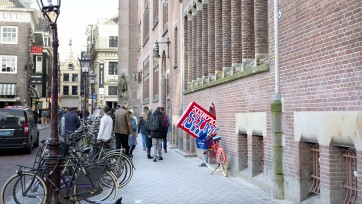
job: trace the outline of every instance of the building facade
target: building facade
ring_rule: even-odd
[[[30,92],[29,89],[31,89],[29,81],[30,75],[34,70],[34,66],[30,52],[31,47],[34,42],[34,27],[37,22],[37,16],[35,10],[24,6],[23,4],[17,1],[2,1],[0,8],[0,30],[1,34],[0,43],[0,61],[1,65],[0,72],[0,108],[9,105],[17,105],[30,106],[31,100],[32,97],[36,97],[35,95],[31,95],[34,91]]]
[[[206,109],[213,103],[216,107],[219,134],[223,136],[221,144],[226,150],[231,175],[244,179],[270,192],[273,198],[290,200],[296,203],[343,203],[343,201],[358,203],[362,203],[362,133],[361,34],[361,1],[331,1],[315,2],[311,0],[280,2],[279,33],[279,53],[275,53],[274,1],[252,0],[185,0],[176,1],[138,0],[138,31],[133,33],[139,37],[137,62],[138,98],[143,106],[155,107],[164,106],[172,118],[173,132],[168,141],[184,154],[203,156],[202,152],[195,148],[195,140],[175,126],[177,120],[188,104],[194,101]],[[160,59],[153,58],[155,41],[160,42],[159,51]],[[275,67],[275,54],[279,56],[279,67]],[[120,0],[120,13],[123,6]]]
[[[118,43],[119,38],[118,31],[118,16],[108,19],[99,19],[98,23],[92,25],[88,33],[90,34],[88,38],[90,39],[91,43],[90,49],[92,64],[92,69],[89,76],[94,79],[94,83],[89,83],[91,84],[90,95],[93,97],[90,97],[90,104],[93,104],[93,108],[98,107],[102,108],[106,105],[111,108],[116,108],[118,103],[118,94],[119,90],[118,85],[119,81],[118,68]]]
[[[73,55],[71,39],[69,45],[70,50],[68,55],[64,62],[60,62],[60,75],[59,100],[59,104],[60,108],[76,108],[80,110],[82,106],[81,102],[80,87],[80,79],[81,69],[77,59]]]

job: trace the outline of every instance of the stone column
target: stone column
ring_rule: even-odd
[[[236,70],[241,70],[242,55],[241,44],[241,4],[240,0],[231,0],[231,37],[232,67]]]
[[[187,50],[188,54],[187,61],[188,59],[187,68],[187,74],[188,72],[187,79],[188,87],[192,86],[191,85],[192,79],[192,62],[193,58],[192,53],[193,55],[192,44],[192,31],[193,33],[192,26],[192,13],[188,13],[187,15],[188,23],[187,40]]]
[[[196,8],[192,8],[192,83],[194,83],[196,81],[197,77],[197,55],[196,57],[197,49],[197,16],[197,12]]]
[[[208,4],[208,0],[203,0],[202,3],[202,58],[202,81],[204,84],[208,71]]]
[[[222,41],[222,46],[223,52],[222,50],[223,60],[223,69],[230,70],[231,68],[231,0],[222,0],[222,37],[223,43]]]
[[[215,14],[214,12],[215,20],[215,69],[216,79],[221,78],[222,74],[223,58],[222,60],[223,55],[223,51],[222,31],[222,0],[215,0]]]
[[[263,0],[255,0],[255,55],[256,65],[259,65],[264,63],[268,61],[268,16],[267,5],[268,7],[267,1]]]
[[[184,28],[184,60],[184,65],[185,69],[184,74],[184,89],[186,90],[188,86],[188,75],[189,77],[188,68],[188,59],[190,54],[188,48],[189,48],[188,39],[189,25],[188,21],[189,22],[187,17],[184,17],[183,30]]]
[[[215,8],[214,9],[215,4],[215,0],[209,0],[208,5],[208,49],[208,74],[211,79],[215,74],[215,16],[214,12]]]
[[[196,38],[196,77],[198,85],[201,80],[202,76],[202,10],[202,4],[198,2],[196,3],[197,7],[197,12],[196,10],[197,16],[196,15],[197,21],[197,25],[196,33],[197,31]]]
[[[340,147],[328,146],[320,145],[320,176],[321,180],[320,187],[320,199],[322,203],[335,204],[343,203],[346,195],[346,191],[343,186],[344,184],[346,172],[346,166],[345,161],[342,156],[342,152]]]
[[[362,185],[362,179],[360,179],[362,174],[362,151],[358,151],[357,149],[356,153],[357,159],[357,175],[358,173],[357,186],[359,187],[358,190],[359,190],[358,197],[355,203],[362,203],[362,195],[361,191]]]
[[[242,0],[242,4],[241,8],[242,12],[242,27],[241,25],[242,33],[242,68],[245,69],[255,66],[255,62],[254,31],[254,0]]]

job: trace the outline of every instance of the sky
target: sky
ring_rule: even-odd
[[[61,3],[60,14],[57,22],[58,26],[58,37],[60,46],[58,51],[60,56],[60,60],[63,61],[65,60],[69,53],[69,42],[72,38],[72,47],[74,58],[80,56],[80,51],[86,50],[86,37],[85,33],[87,25],[91,24],[96,23],[98,18],[110,18],[118,15],[118,0],[62,0]]]

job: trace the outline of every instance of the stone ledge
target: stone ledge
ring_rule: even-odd
[[[210,88],[215,86],[233,81],[239,79],[253,75],[260,73],[269,71],[269,65],[267,64],[263,64],[256,67],[249,68],[245,70],[238,72],[224,78],[221,78],[214,81],[209,81],[211,82],[198,86],[194,86],[184,91],[184,93],[185,95],[199,91],[205,89]]]
[[[182,151],[178,149],[178,150],[175,151],[176,153],[186,158],[190,157],[194,157],[198,156],[194,153],[190,153]]]

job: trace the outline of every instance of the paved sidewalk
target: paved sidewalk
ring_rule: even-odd
[[[50,127],[50,123],[44,125],[40,124],[37,124],[38,129],[40,130]]]
[[[225,177],[219,172],[215,172],[212,176],[209,168],[197,166],[203,162],[198,158],[185,158],[177,153],[175,149],[169,149],[168,153],[163,153],[164,160],[155,162],[151,159],[147,159],[145,150],[142,150],[142,146],[138,145],[134,151],[134,162],[136,170],[130,182],[123,188],[121,188],[119,193],[123,198],[123,204],[141,203],[154,204],[191,204],[195,203],[200,204],[218,204],[222,203],[229,204],[269,204],[273,203],[288,204],[292,202],[284,201],[272,200],[270,195],[264,191],[246,182],[234,177]],[[138,144],[141,144],[141,137],[138,137]]]

